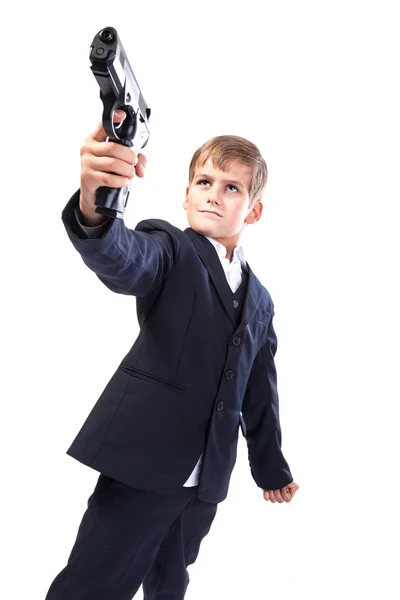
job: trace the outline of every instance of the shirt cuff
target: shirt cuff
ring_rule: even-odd
[[[76,207],[74,212],[77,222],[81,228],[86,234],[88,238],[97,238],[102,236],[102,235],[107,229],[111,219],[109,218],[103,223],[99,225],[95,226],[89,226],[82,224],[83,216],[79,208],[80,207]]]

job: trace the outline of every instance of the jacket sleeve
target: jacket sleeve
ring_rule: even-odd
[[[293,478],[286,461],[281,450],[281,431],[279,417],[279,403],[277,387],[277,377],[274,359],[277,348],[277,339],[271,319],[268,329],[266,344],[259,351],[253,364],[243,401],[242,412],[245,425],[249,462],[252,476],[258,486],[263,489],[279,489],[292,482]]]
[[[83,237],[90,238],[98,238],[103,236],[111,224],[111,219],[107,219],[104,223],[96,226],[87,226],[83,224],[83,216],[79,208],[80,207],[75,207],[74,213],[76,220],[82,230],[86,235]]]
[[[134,230],[127,228],[122,219],[113,219],[108,222],[97,232],[96,237],[89,237],[77,219],[76,209],[79,205],[79,189],[71,198],[62,212],[62,220],[70,240],[80,254],[83,261],[111,291],[118,293],[137,296],[142,298],[162,284],[174,267],[179,250],[181,231],[167,222],[160,219],[151,219],[139,222]]]

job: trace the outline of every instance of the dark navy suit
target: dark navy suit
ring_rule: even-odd
[[[98,485],[100,497],[118,488],[119,497],[129,489],[171,503],[175,497],[189,509],[195,502],[212,512],[211,524],[218,503],[226,498],[236,457],[239,424],[247,441],[250,470],[256,483],[261,489],[279,489],[294,480],[282,452],[276,373],[274,362],[277,340],[273,326],[274,307],[269,293],[261,284],[248,265],[240,303],[232,293],[213,245],[203,236],[190,228],[182,231],[164,220],[152,219],[141,221],[132,231],[120,219],[112,220],[101,238],[85,239],[74,215],[79,199],[79,190],[66,205],[62,216],[69,238],[85,263],[111,291],[135,296],[140,334],[107,385],[68,451],[71,456],[101,473]],[[196,488],[182,488],[202,452],[204,456],[199,482]],[[126,313],[115,327],[125,327],[132,318]],[[147,598],[184,598],[177,591],[175,595],[154,595]],[[75,593],[74,598],[91,599],[90,592],[83,596]],[[126,596],[113,594],[114,598],[130,598],[129,591]],[[48,595],[51,600],[62,596]]]

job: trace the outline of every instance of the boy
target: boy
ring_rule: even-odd
[[[272,322],[274,307],[269,294],[253,274],[238,243],[245,226],[259,221],[262,211],[261,197],[267,180],[267,167],[256,145],[236,136],[221,136],[204,144],[192,157],[184,205],[190,226],[184,232],[159,218],[142,221],[131,231],[121,219],[109,219],[95,212],[95,192],[99,186],[123,187],[134,174],[143,177],[147,158],[140,153],[137,157],[129,148],[108,141],[101,123],[82,148],[81,186],[64,208],[62,219],[72,243],[90,269],[112,292],[135,295],[140,334],[115,372],[67,453],[101,473],[84,515],[68,563],[52,583],[46,600],[130,600],[143,583],[144,600],[183,600],[189,580],[187,566],[195,562],[201,542],[210,530],[219,503],[226,498],[236,455],[239,424],[247,442],[252,476],[268,501],[289,502],[298,488],[280,449],[281,437],[274,357],[278,345]],[[122,121],[126,113],[115,112],[114,122]]]

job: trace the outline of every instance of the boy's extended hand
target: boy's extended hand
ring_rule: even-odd
[[[113,142],[106,142],[107,136],[101,121],[94,133],[89,135],[80,150],[81,158],[80,201],[80,209],[86,220],[86,225],[98,225],[107,218],[95,211],[96,190],[102,186],[117,188],[123,188],[127,183],[127,179],[131,179],[135,176],[144,177],[147,160],[146,156],[140,153],[136,155],[129,147]],[[120,123],[125,119],[126,115],[125,111],[116,111],[113,119],[114,123]]]
[[[290,502],[299,488],[299,485],[293,481],[293,482],[289,484],[283,488],[276,490],[264,490],[264,499],[267,501],[282,503],[283,502]]]

